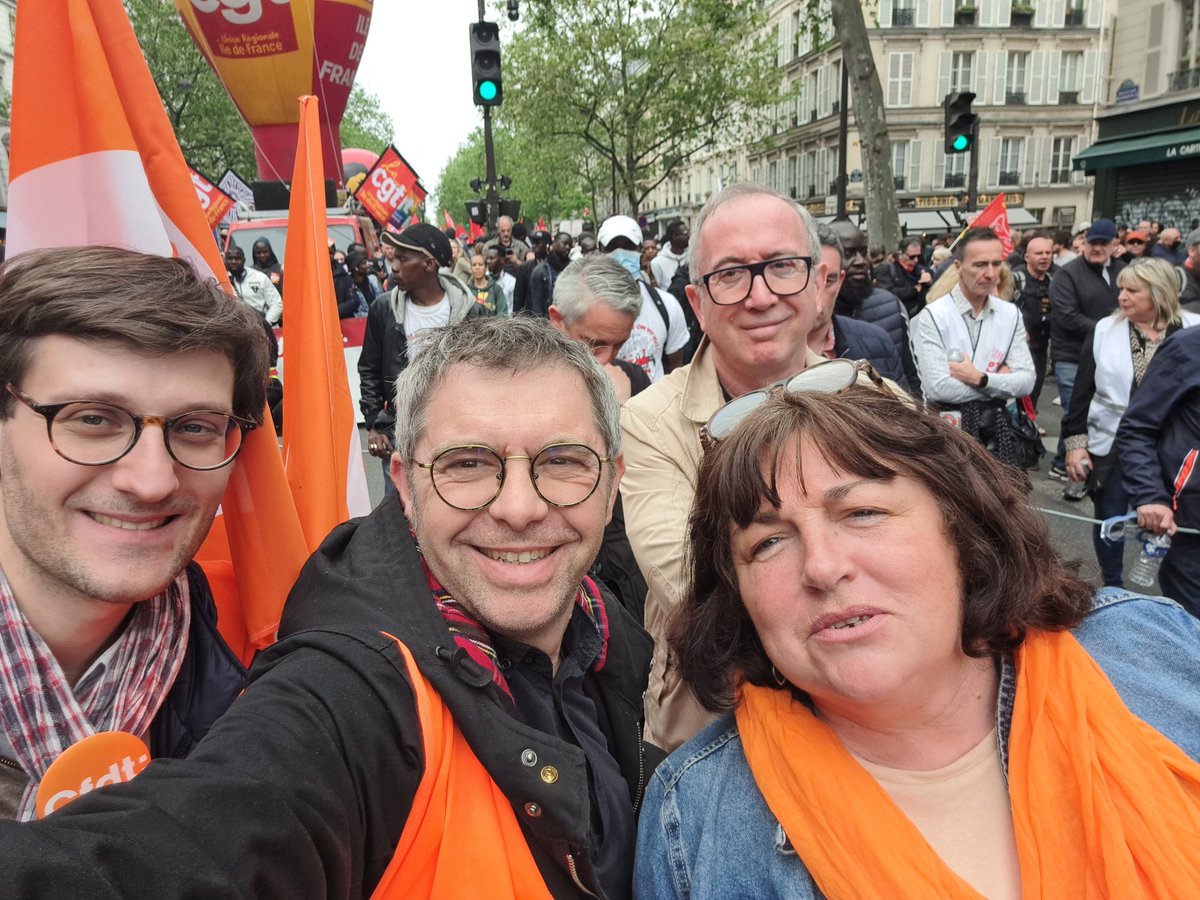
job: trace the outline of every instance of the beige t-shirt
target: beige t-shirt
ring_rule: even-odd
[[[1021,896],[1020,873],[1009,799],[997,745],[997,735],[994,728],[985,739],[959,759],[945,767],[930,771],[912,771],[889,768],[858,759],[951,869],[980,893],[993,900],[1015,900]]]

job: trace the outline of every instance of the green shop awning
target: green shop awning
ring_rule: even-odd
[[[1076,156],[1072,168],[1077,171],[1092,173],[1100,169],[1157,163],[1191,157],[1200,157],[1200,127],[1102,142],[1093,145]]]

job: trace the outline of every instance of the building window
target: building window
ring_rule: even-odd
[[[1020,184],[1020,172],[1021,154],[1023,138],[1002,138],[1000,145],[1000,155],[997,179],[996,183],[1000,186],[1016,186]]]
[[[915,23],[915,0],[895,0],[892,10],[891,26],[895,27],[912,27]]]
[[[800,56],[802,52],[802,39],[803,29],[800,12],[793,12],[792,19],[792,59],[796,58]]]
[[[904,107],[911,106],[912,100],[912,86],[914,53],[910,52],[894,52],[889,54],[888,82],[887,91],[887,106],[892,107]]]
[[[964,188],[966,181],[966,154],[950,154],[945,156],[945,164],[943,180],[943,189]]]
[[[1029,57],[1029,52],[1013,52],[1008,53],[1006,72],[1006,104],[1022,105],[1027,102],[1027,77]]]
[[[972,90],[972,70],[974,58],[974,51],[969,52],[955,52],[952,56],[951,79],[951,92],[967,91]]]
[[[1073,103],[1078,102],[1078,94],[1080,90],[1083,61],[1083,52],[1062,52],[1061,57],[1059,87],[1059,103]]]
[[[1069,182],[1071,173],[1070,167],[1073,154],[1073,138],[1055,137],[1052,142],[1050,169],[1050,184],[1065,184]]]
[[[893,141],[891,145],[892,151],[892,165],[895,190],[905,190],[908,153],[908,142]]]

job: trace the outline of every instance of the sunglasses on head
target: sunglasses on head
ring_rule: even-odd
[[[701,430],[701,442],[706,447],[728,437],[747,416],[770,398],[779,394],[790,394],[808,392],[836,394],[848,389],[858,381],[860,373],[865,374],[880,391],[893,399],[899,399],[872,365],[865,360],[834,359],[806,369],[765,388],[749,392],[728,402],[715,412]]]

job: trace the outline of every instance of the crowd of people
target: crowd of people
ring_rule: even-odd
[[[212,593],[195,557],[248,430],[262,425],[272,304],[252,288],[241,252],[239,303],[180,261],[100,248],[20,256],[0,269],[0,638],[1,750],[0,893],[24,897],[338,896],[455,897],[1190,896],[1200,888],[1200,607],[1195,596],[1200,487],[1182,475],[1200,452],[1199,334],[1179,295],[1200,268],[1200,229],[1183,240],[1189,259],[1114,262],[1122,236],[1108,219],[1090,223],[1073,262],[1050,232],[1024,234],[1010,259],[994,231],[969,228],[956,242],[909,240],[882,258],[848,221],[819,226],[802,206],[759,185],[733,184],[711,198],[694,223],[668,222],[660,245],[632,216],[614,215],[578,237],[500,222],[495,237],[471,246],[425,222],[382,235],[381,265],[357,246],[329,251],[340,313],[367,318],[359,370],[368,448],[390,488],[371,515],[336,527],[298,575],[273,644],[247,670],[220,638]],[[1061,461],[1068,478],[1086,473],[1099,511],[1132,504],[1142,527],[1175,536],[1161,582],[1172,600],[1084,582],[1031,506],[1024,420],[1051,364],[1071,428]],[[39,789],[66,748],[113,730],[146,741],[154,762],[126,783],[47,796]]]

